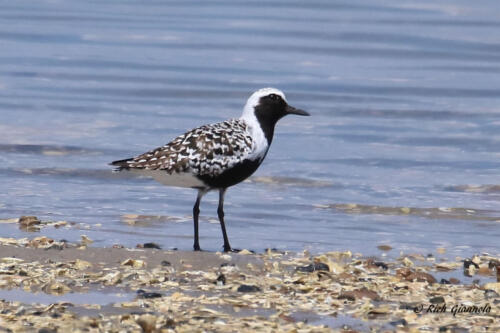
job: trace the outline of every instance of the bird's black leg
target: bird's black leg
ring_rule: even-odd
[[[224,202],[224,197],[226,190],[226,188],[224,188],[219,190],[219,202],[218,209],[217,211],[222,231],[223,235],[224,242],[223,249],[224,247],[224,252],[229,252],[231,251],[231,247],[229,243],[228,237],[226,232],[224,220],[224,212],[223,208]]]
[[[194,230],[194,246],[193,244],[194,251],[200,251],[201,249],[199,243],[199,237],[198,226],[200,209],[199,208],[202,196],[206,193],[205,191],[200,189],[198,192],[197,198],[195,204],[193,208],[193,212]]]

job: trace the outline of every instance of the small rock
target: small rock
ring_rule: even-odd
[[[490,260],[488,264],[488,267],[491,269],[497,268],[497,266],[500,270],[500,262],[499,262],[495,260]]]
[[[162,247],[157,244],[153,242],[147,242],[149,243],[139,244],[136,246],[139,248],[143,248],[158,249],[162,249],[160,248]]]
[[[307,266],[299,267],[296,268],[297,271],[304,272],[324,271],[329,271],[330,269],[328,265],[320,262],[316,263],[314,263]]]
[[[40,224],[42,222],[35,216],[21,216],[19,219],[18,224],[19,222],[20,226],[25,228],[31,226]]]
[[[142,314],[136,321],[138,325],[142,328],[143,332],[148,333],[154,332],[156,328],[156,323],[157,319],[154,315],[148,314]]]
[[[163,327],[162,328],[170,329],[175,328],[176,323],[175,322],[172,318],[168,318],[165,323]]]
[[[67,226],[65,225],[69,224],[65,221],[60,221],[53,224],[53,226],[57,229],[58,229],[63,226]]]
[[[160,298],[164,296],[160,293],[154,292],[147,292],[141,289],[140,288],[137,292],[138,297],[147,299],[156,298]]]
[[[379,261],[374,261],[374,260],[370,258],[365,261],[363,265],[367,268],[372,269],[376,269],[381,268],[385,270],[389,269],[388,268],[388,265],[383,262]]]
[[[471,265],[475,266],[476,269],[480,268],[479,267],[479,265],[471,260],[469,259],[465,259],[463,265],[464,269],[468,269]]]
[[[57,329],[47,328],[42,328],[38,330],[38,333],[57,333]]]
[[[461,281],[455,278],[450,278],[449,280],[451,284],[459,284],[460,282]]]
[[[412,270],[408,268],[401,268],[396,271],[396,276],[397,276],[406,281],[414,281],[423,282],[434,283],[438,282],[436,280],[431,274],[423,272],[417,272]]]
[[[498,298],[500,295],[495,291],[490,289],[486,289],[488,290],[485,290],[485,295],[484,293],[485,298],[489,299],[492,298]]]
[[[347,299],[352,301],[356,299],[364,298],[368,298],[375,301],[380,300],[379,296],[376,292],[363,287],[364,288],[348,291],[343,292],[339,295],[338,299]]]
[[[440,284],[451,284],[451,282],[450,281],[443,278],[440,280]]]
[[[258,292],[262,290],[258,287],[253,285],[241,285],[237,288],[237,292]]]
[[[72,290],[69,287],[64,284],[59,282],[56,282],[48,286],[48,288],[45,288],[45,291],[52,294],[64,294]]]
[[[431,302],[429,303],[436,304],[445,303],[445,301],[443,297],[441,296],[438,296],[434,297],[429,300]]]
[[[408,324],[408,322],[404,319],[400,319],[398,320],[397,320],[390,322],[391,325],[396,326],[407,326]]]
[[[161,265],[166,267],[171,266],[171,263],[169,261],[163,260],[161,261]]]
[[[222,274],[221,274],[217,277],[216,284],[222,286],[220,285],[225,285],[226,283],[226,277]]]
[[[286,315],[283,313],[278,316],[281,320],[282,320],[289,323],[293,323],[297,321],[292,317],[287,315]]]
[[[374,261],[374,265],[377,267],[381,268],[385,270],[388,270],[388,265],[383,262],[379,261],[375,262]]]
[[[392,247],[389,245],[378,245],[377,248],[382,251],[388,251],[392,250]]]
[[[272,254],[284,254],[287,252],[279,250],[276,248],[266,248],[264,251],[265,253],[269,255]]]

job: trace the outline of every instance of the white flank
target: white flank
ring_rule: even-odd
[[[170,186],[189,188],[206,187],[206,185],[192,174],[187,172],[183,173],[176,173],[170,174],[164,170],[157,170],[134,169],[130,170],[135,173],[154,178],[157,181],[165,185]]]

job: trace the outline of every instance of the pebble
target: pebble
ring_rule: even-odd
[[[154,298],[160,298],[164,296],[160,293],[156,292],[147,292],[141,289],[140,289],[138,290],[137,291],[137,295],[141,298],[149,299]]]
[[[42,222],[35,216],[21,216],[18,223],[23,227],[29,227],[31,226],[40,224]]]
[[[488,289],[486,290],[485,291],[485,295],[484,293],[485,298],[489,299],[492,298],[498,298],[500,295],[496,292],[494,290]]]
[[[216,284],[220,286],[227,284],[226,283],[226,277],[222,274],[221,274],[217,277]]]
[[[443,297],[441,296],[437,296],[432,298],[428,301],[433,304],[438,304],[445,303],[445,301]]]
[[[142,248],[157,249],[161,249],[161,246],[157,244],[152,242],[147,242],[149,243],[139,244],[137,246],[138,248]]]
[[[297,271],[304,272],[324,271],[329,271],[330,269],[328,265],[320,262],[316,263],[314,263],[307,266],[299,267],[296,268]]]
[[[389,251],[393,249],[390,245],[378,245],[377,248],[382,251]]]
[[[262,290],[258,287],[253,285],[240,285],[237,289],[238,292],[246,292],[244,293],[253,292],[258,292]]]
[[[380,300],[380,296],[374,291],[368,289],[364,287],[364,288],[348,291],[341,292],[341,293],[338,298],[339,299],[347,299],[353,301],[356,299],[363,298],[368,298],[372,300],[376,301]]]

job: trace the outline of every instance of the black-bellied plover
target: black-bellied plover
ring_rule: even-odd
[[[219,190],[218,214],[224,241],[223,247],[226,252],[231,250],[224,222],[224,198],[227,188],[241,182],[254,173],[264,159],[272,142],[275,125],[279,119],[289,114],[308,116],[307,112],[288,105],[284,93],[277,89],[271,88],[264,88],[253,93],[247,101],[240,118],[199,127],[187,132],[165,145],[140,155],[136,157],[112,162],[111,165],[116,166],[118,171],[127,170],[150,176],[166,185],[198,189],[197,199],[193,208],[194,232],[194,251],[200,251],[198,230],[199,208],[202,197],[210,190]]]

